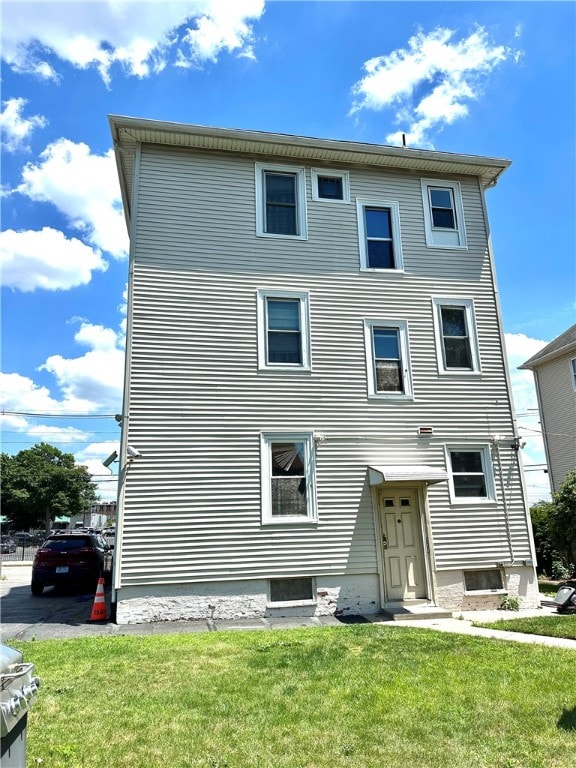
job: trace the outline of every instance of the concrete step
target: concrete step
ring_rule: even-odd
[[[453,613],[422,601],[395,601],[384,604],[382,611],[387,618],[394,620],[403,620],[438,619],[453,618]]]

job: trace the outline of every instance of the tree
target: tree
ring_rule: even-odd
[[[550,518],[553,508],[552,502],[540,501],[530,508],[530,513],[534,537],[535,548],[537,560],[537,570],[538,574],[545,574],[551,576],[553,572],[554,562],[560,559],[552,544],[549,527]]]
[[[567,475],[566,479],[557,492],[553,494],[552,508],[549,518],[549,530],[552,543],[555,548],[561,555],[565,565],[572,569],[576,567],[576,470],[572,470]]]
[[[13,456],[2,453],[1,458],[2,490],[1,492],[3,513],[13,525],[24,530],[42,526],[49,530],[51,522],[58,516],[65,515],[69,516],[82,514],[98,498],[86,467],[76,465],[74,456],[46,443],[40,443]]]

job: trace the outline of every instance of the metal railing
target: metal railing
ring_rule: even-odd
[[[30,545],[22,545],[16,544],[15,552],[4,552],[0,553],[0,559],[2,563],[28,561],[32,561],[38,548],[38,544]]]

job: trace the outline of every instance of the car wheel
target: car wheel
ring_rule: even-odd
[[[38,596],[42,595],[44,589],[44,585],[40,582],[33,580],[31,584],[31,591],[33,596]]]

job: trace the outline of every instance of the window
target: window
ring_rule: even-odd
[[[502,572],[498,569],[487,569],[483,570],[464,571],[465,588],[466,592],[484,592],[499,591],[503,590],[503,583]]]
[[[314,443],[312,433],[263,433],[261,438],[262,478],[262,523],[299,523],[316,520],[315,474],[314,463]]]
[[[259,369],[304,370],[310,370],[309,317],[308,294],[293,292],[276,292],[258,291]]]
[[[348,172],[316,169],[311,169],[312,189],[312,199],[318,201],[328,201],[350,203],[349,176]]]
[[[310,577],[301,577],[298,578],[271,579],[269,583],[270,591],[270,603],[278,603],[297,602],[300,603],[314,601],[313,584],[313,579]]]
[[[434,321],[436,334],[438,368],[441,373],[480,372],[479,354],[477,344],[473,301],[467,299],[433,298]]]
[[[453,446],[447,448],[447,461],[449,476],[450,493],[453,502],[489,501],[495,499],[495,495],[489,448],[485,446],[479,447]]]
[[[571,370],[571,377],[573,389],[576,391],[576,358],[572,358],[570,362]]]
[[[403,321],[387,321],[365,320],[365,339],[368,376],[368,391],[370,397],[408,397],[412,395],[412,391],[408,349],[408,333],[407,324]]]
[[[269,166],[256,163],[256,221],[257,235],[262,236],[307,239],[306,213],[305,180],[305,169],[288,166]]]
[[[428,247],[457,248],[467,248],[460,183],[456,182],[436,181],[422,178],[421,182],[424,211],[426,243]]]
[[[362,269],[379,270],[403,270],[403,263],[400,231],[399,208],[398,203],[394,201],[379,201],[357,200],[357,210],[360,252]]]

